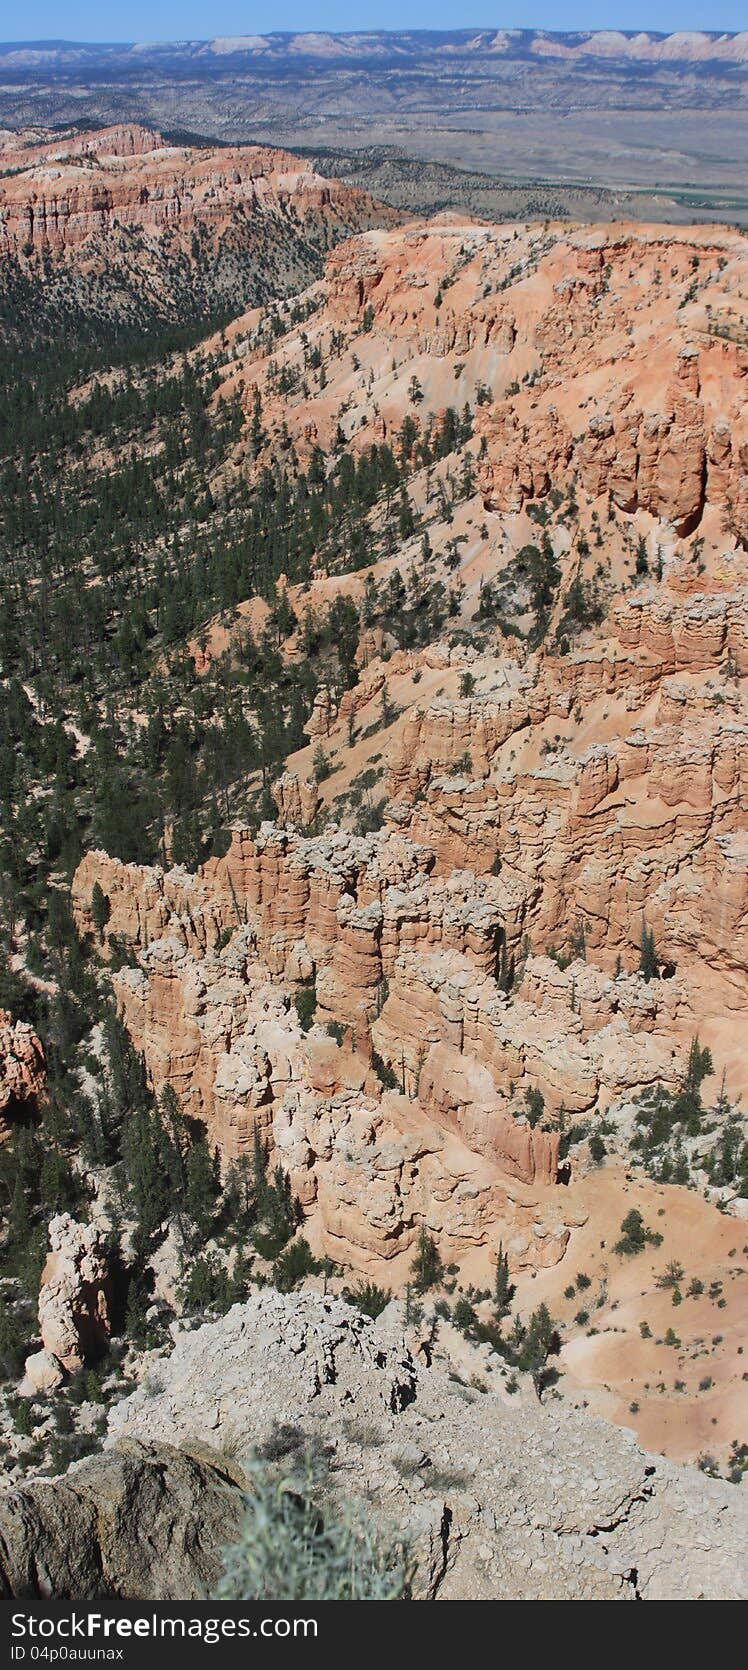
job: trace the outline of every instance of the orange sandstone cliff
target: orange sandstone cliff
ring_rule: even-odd
[[[318,691],[303,747],[274,786],[276,822],[233,818],[228,851],[196,871],[122,864],[99,851],[86,854],[72,884],[78,930],[93,937],[92,892],[97,883],[110,903],[101,952],[114,940],[133,954],[113,977],[119,1010],[157,1088],[171,1084],[187,1112],[204,1121],[225,1163],[247,1150],[258,1124],[290,1176],[317,1246],[344,1265],[403,1281],[420,1225],[478,1278],[501,1239],[526,1299],[547,1295],[558,1308],[582,1257],[600,1283],[597,1326],[606,1350],[581,1335],[567,1368],[615,1419],[638,1423],[648,1442],[693,1455],[709,1435],[697,1422],[683,1452],[667,1400],[651,1395],[663,1364],[642,1359],[643,1292],[611,1260],[619,1222],[632,1203],[665,1220],[667,1257],[698,1247],[704,1269],[721,1270],[739,1246],[744,1202],[727,1189],[717,1201],[629,1172],[632,1108],[642,1091],[681,1084],[692,1038],[698,1036],[735,1106],[748,1085],[748,711],[748,461],[745,243],[723,229],[487,227],[451,221],[363,233],[331,254],[309,318],[268,347],[259,310],[242,315],[211,348],[221,364],[220,391],[263,406],[261,457],[241,438],[223,480],[258,469],[281,444],[298,455],[398,443],[410,418],[411,501],[428,526],[367,570],[317,568],[308,588],[288,588],[294,611],[323,614],[337,595],[351,596],[363,615],[354,688]],[[414,592],[439,580],[451,606],[432,642],[404,646],[365,620],[368,581],[383,589],[398,579]],[[730,1295],[720,1337],[727,1342],[710,1419],[725,1437],[739,1397],[737,1301]],[[267,606],[255,599],[207,628],[193,654],[200,675]],[[416,441],[470,405],[473,433],[457,447],[418,464]],[[559,574],[540,632],[528,570],[541,550]],[[603,1124],[612,1154],[598,1173],[583,1140],[561,1157],[563,1131],[578,1123],[588,1135]],[[379,785],[379,828],[356,833],[362,783]],[[292,998],[314,984],[316,1017],[304,1032]],[[293,380],[316,346],[326,361],[325,379]],[[658,1264],[647,1253],[647,1294],[656,1309]],[[657,970],[641,968],[642,935],[652,936]],[[697,1368],[684,1373],[681,1413],[696,1390]],[[710,1324],[695,1304],[692,1339]],[[302,653],[292,633],[283,653]]]

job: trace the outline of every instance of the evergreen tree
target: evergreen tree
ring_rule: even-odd
[[[185,1164],[185,1192],[184,1197],[185,1209],[200,1238],[207,1239],[212,1231],[217,1199],[220,1192],[220,1180],[216,1153],[212,1155],[205,1136],[200,1136],[192,1142],[187,1153]]]
[[[169,1187],[169,1166],[165,1164],[165,1147],[163,1126],[151,1108],[139,1107],[125,1124],[122,1137],[122,1157],[125,1185],[129,1204],[135,1215],[137,1224],[137,1244],[139,1249],[146,1249],[167,1218],[173,1204]]]
[[[267,1209],[269,1189],[267,1174],[268,1168],[268,1144],[262,1136],[259,1126],[256,1121],[253,1130],[252,1171],[252,1183],[256,1212],[258,1217],[263,1218]]]
[[[500,1243],[496,1259],[494,1286],[494,1309],[497,1320],[501,1320],[508,1313],[514,1290],[509,1274],[508,1256],[504,1252],[502,1243]]]
[[[685,1084],[686,1088],[692,1091],[699,1091],[704,1078],[709,1076],[713,1071],[713,1063],[711,1053],[708,1047],[702,1049],[697,1035],[691,1041]]]
[[[110,916],[110,903],[108,899],[97,880],[93,886],[91,900],[91,909],[94,926],[100,941],[102,940],[104,931]]]
[[[549,1356],[557,1352],[560,1344],[556,1327],[545,1304],[543,1302],[532,1315],[522,1346],[519,1365],[526,1371],[531,1373],[537,1396],[541,1401],[543,1392],[557,1377],[557,1372],[547,1364]]]
[[[16,1174],[12,1198],[9,1213],[9,1228],[11,1241],[14,1246],[21,1247],[25,1244],[29,1232],[30,1220],[27,1198],[27,1193],[20,1168]]]
[[[647,983],[658,976],[659,967],[655,944],[654,934],[652,930],[648,929],[645,919],[642,917],[642,923],[640,945],[640,972]]]
[[[428,1233],[423,1225],[419,1231],[416,1254],[412,1264],[413,1283],[418,1293],[423,1293],[437,1285],[443,1280],[444,1267],[435,1241]]]

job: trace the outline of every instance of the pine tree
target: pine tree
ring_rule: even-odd
[[[538,1399],[541,1400],[543,1391],[557,1376],[556,1371],[548,1367],[548,1357],[559,1350],[558,1332],[546,1305],[542,1303],[532,1315],[521,1350],[520,1366],[531,1374]]]
[[[253,458],[257,458],[265,443],[266,437],[262,423],[262,403],[259,387],[255,387],[253,403],[252,419],[250,429],[250,445]]]
[[[443,1278],[444,1268],[436,1243],[422,1225],[419,1231],[416,1254],[412,1264],[413,1282],[417,1292],[423,1293],[439,1284]]]
[[[132,1275],[128,1287],[124,1330],[127,1339],[137,1346],[142,1346],[146,1341],[148,1332],[147,1311],[147,1302],[139,1281]]]
[[[74,1204],[76,1192],[69,1163],[56,1145],[46,1149],[42,1163],[39,1182],[40,1201],[47,1219],[57,1212]]]
[[[22,1371],[28,1343],[28,1329],[16,1315],[6,1297],[0,1309],[0,1378],[16,1379]]]
[[[496,1318],[499,1322],[509,1311],[514,1288],[510,1280],[508,1258],[502,1249],[504,1244],[500,1243],[496,1259],[494,1287],[494,1305]]]
[[[270,1237],[281,1247],[288,1241],[298,1225],[299,1219],[298,1205],[293,1196],[290,1179],[281,1166],[277,1165],[274,1172],[272,1185],[270,1189],[266,1217]]]
[[[243,1302],[248,1296],[252,1282],[252,1259],[244,1247],[240,1247],[237,1252],[231,1277],[233,1302]]]
[[[142,1248],[146,1248],[169,1214],[171,1206],[168,1171],[164,1166],[164,1131],[160,1121],[150,1109],[138,1108],[124,1126],[122,1141],[122,1155],[127,1193],[137,1221],[137,1243]]]
[[[211,1232],[219,1189],[216,1173],[215,1158],[211,1154],[207,1140],[199,1136],[192,1144],[187,1154],[185,1164],[185,1209],[200,1237],[206,1240]]]
[[[225,1204],[225,1213],[228,1220],[238,1231],[248,1226],[257,1217],[257,1206],[253,1184],[253,1175],[250,1161],[245,1154],[241,1154],[229,1169],[226,1187],[224,1193],[224,1204],[229,1198],[235,1202],[231,1209]]]
[[[697,1035],[691,1041],[685,1084],[687,1088],[694,1091],[699,1090],[702,1082],[713,1070],[713,1063],[711,1053],[708,1047],[702,1049]]]
[[[18,1247],[22,1247],[26,1241],[30,1222],[26,1190],[24,1186],[22,1175],[20,1169],[16,1176],[9,1212],[9,1227],[12,1244]]]
[[[642,917],[642,924],[640,946],[640,972],[647,983],[658,976],[659,967],[653,931],[648,929],[645,919]]]
[[[100,942],[103,938],[103,933],[110,916],[110,903],[108,899],[97,880],[93,886],[91,900],[92,919]]]
[[[256,1212],[258,1217],[263,1218],[267,1209],[269,1188],[267,1175],[268,1165],[268,1146],[261,1133],[259,1126],[256,1122],[253,1129],[252,1182]]]

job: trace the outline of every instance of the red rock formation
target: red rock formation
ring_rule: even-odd
[[[278,820],[281,825],[288,828],[307,828],[314,824],[321,805],[318,785],[314,777],[300,780],[295,773],[285,772],[272,786],[272,792],[278,811]]]
[[[313,709],[306,727],[307,734],[312,741],[328,738],[335,717],[335,709],[331,693],[324,685],[317,693],[314,699]]]
[[[361,225],[396,218],[385,209],[373,216],[371,200],[355,189],[321,177],[299,159],[285,152],[250,146],[217,149],[168,145],[158,134],[132,123],[90,134],[57,136],[40,145],[3,149],[3,176],[0,180],[0,256],[44,249],[54,255],[78,250],[102,234],[133,227],[149,234],[160,234],[167,230],[183,235],[199,224],[212,233],[223,229],[236,211],[271,213],[290,207],[303,218],[349,224],[361,215]]]
[[[544,496],[553,484],[559,487],[566,485],[573,448],[571,436],[554,406],[549,406],[540,417],[522,420],[511,405],[484,409],[479,418],[479,432],[486,445],[486,457],[479,470],[479,485],[486,508],[495,511],[517,511],[526,500]]]
[[[562,1117],[590,1120],[655,1084],[675,1085],[696,1031],[730,1071],[739,1048],[728,1050],[748,998],[746,798],[748,633],[746,364],[742,349],[715,333],[706,310],[737,296],[745,256],[742,238],[723,229],[508,229],[450,223],[368,233],[334,250],[302,330],[289,329],[268,354],[253,315],[237,323],[224,364],[225,390],[260,391],[271,452],[283,423],[300,457],[331,446],[340,423],[354,450],[395,438],[409,415],[413,498],[429,525],[430,551],[419,553],[420,535],[373,565],[375,590],[399,567],[410,589],[438,577],[449,600],[448,641],[399,650],[389,621],[361,632],[358,682],[338,701],[321,688],[300,750],[274,788],[279,823],[233,830],[229,851],[195,873],[122,865],[94,852],[82,861],[72,886],[76,922],[90,934],[93,881],[110,899],[107,931],[132,945],[138,965],[114,976],[120,1009],[158,1087],[170,1082],[228,1159],[246,1150],[257,1123],[273,1142],[326,1252],[364,1268],[408,1250],[423,1223],[461,1250],[488,1245],[498,1225],[510,1226],[517,1258],[532,1269],[561,1255],[568,1226],[556,1180]],[[455,481],[455,457],[422,463],[417,438],[442,434],[447,408],[473,407],[475,433],[463,448],[464,484],[441,522],[439,494]],[[562,577],[545,621],[535,619],[517,552],[530,541],[552,555]],[[329,609],[336,592],[361,602],[364,577],[319,570],[306,590],[288,588],[294,613]],[[348,831],[363,773],[374,765],[387,793],[383,828],[362,838]],[[325,357],[325,387],[279,398],[273,380],[279,365],[300,369],[310,343]],[[317,1023],[303,1035],[291,1000],[295,989],[314,980]],[[660,979],[640,977],[642,926],[654,935]],[[595,612],[570,612],[576,580],[595,598]],[[319,784],[311,776],[318,744],[332,767]],[[384,731],[379,722],[385,683],[396,715]],[[237,468],[256,469],[238,448]]]

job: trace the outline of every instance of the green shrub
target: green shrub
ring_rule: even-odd
[[[478,1320],[476,1311],[467,1298],[461,1297],[455,1304],[452,1315],[453,1323],[461,1332],[467,1336],[474,1332]]]
[[[268,1260],[276,1260],[300,1223],[302,1214],[300,1204],[293,1194],[289,1177],[283,1171],[281,1166],[277,1164],[271,1183],[264,1172],[257,1178],[255,1186],[258,1213],[261,1227],[254,1227],[251,1232],[254,1245],[260,1256]]]
[[[525,1098],[526,1106],[526,1115],[529,1124],[533,1127],[538,1124],[544,1113],[544,1098],[542,1092],[537,1088],[527,1089]]]
[[[224,1550],[224,1573],[217,1586],[217,1600],[281,1601],[286,1600],[393,1600],[409,1598],[410,1564],[406,1546],[395,1538],[383,1536],[373,1527],[370,1514],[359,1513],[349,1505],[320,1505],[320,1478],[312,1460],[307,1454],[297,1475],[274,1477],[257,1462],[251,1470],[251,1490],[246,1499],[244,1516],[237,1542]]]
[[[188,1313],[197,1314],[210,1311],[224,1313],[233,1302],[232,1284],[227,1271],[214,1255],[210,1254],[196,1259],[181,1290],[180,1297],[184,1308]]]
[[[677,1289],[684,1275],[684,1271],[682,1265],[676,1261],[670,1261],[661,1275],[657,1277],[656,1284],[659,1288],[666,1289]]]
[[[28,1323],[24,1324],[9,1303],[6,1292],[0,1299],[0,1379],[13,1380],[21,1376],[28,1347]]]
[[[324,781],[331,775],[333,768],[329,758],[320,744],[316,749],[313,758],[313,768],[314,776],[319,784]]]
[[[373,1049],[371,1053],[371,1064],[383,1088],[390,1090],[400,1090],[400,1081],[391,1066],[385,1062],[379,1053]]]
[[[624,1256],[632,1256],[642,1251],[647,1243],[659,1246],[662,1242],[662,1236],[658,1233],[646,1229],[641,1213],[633,1208],[622,1221],[620,1238],[613,1248],[615,1252]]]
[[[299,988],[294,995],[294,1004],[302,1032],[307,1033],[313,1023],[316,1011],[317,1001],[315,984],[311,982]]]
[[[500,1243],[496,1257],[495,1266],[493,1297],[495,1319],[498,1323],[508,1314],[515,1291],[515,1287],[510,1278],[508,1256],[504,1252],[502,1243]]]
[[[370,1281],[360,1282],[353,1288],[344,1288],[342,1295],[346,1302],[356,1307],[364,1314],[376,1319],[383,1311],[391,1300],[391,1292]]]
[[[282,1292],[289,1292],[307,1275],[320,1273],[321,1264],[314,1258],[307,1240],[302,1236],[295,1240],[280,1253],[273,1266],[272,1278],[275,1286]]]

